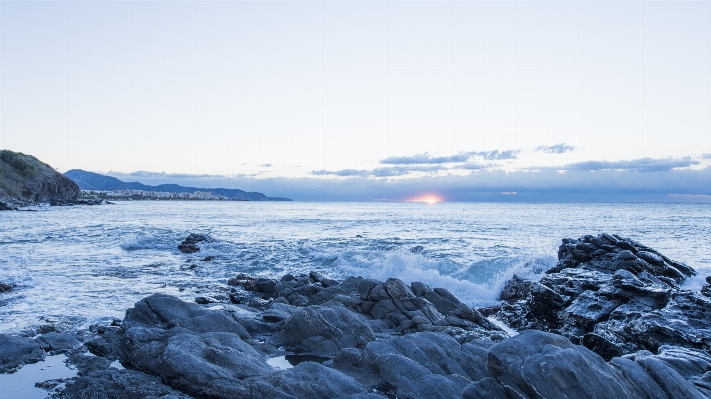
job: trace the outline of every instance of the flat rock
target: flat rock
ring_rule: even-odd
[[[0,373],[10,372],[26,364],[35,363],[45,358],[45,352],[34,339],[26,337],[22,337],[0,334]]]

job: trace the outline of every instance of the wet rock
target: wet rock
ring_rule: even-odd
[[[624,397],[665,398],[700,398],[705,396],[693,384],[672,368],[667,366],[662,358],[648,353],[640,353],[634,358],[614,358],[611,363],[606,363],[601,357],[584,347],[573,344],[563,336],[532,330],[527,330],[516,336],[493,346],[488,353],[487,366],[487,376],[464,389],[462,397],[466,399],[483,398],[503,398],[518,397],[534,399],[539,398],[620,398]],[[689,372],[697,377],[698,368]]]
[[[404,336],[375,341],[368,344],[364,350],[352,349],[343,349],[334,360],[334,367],[354,376],[362,383],[368,386],[385,387],[393,396],[411,398],[444,398],[459,397],[464,387],[473,381],[484,377],[488,344],[482,341],[461,345],[453,337],[440,333],[413,333]]]
[[[271,337],[270,341],[276,346],[288,346],[299,352],[307,352],[316,356],[334,357],[342,348],[362,348],[369,342],[375,340],[375,336],[369,325],[357,314],[343,307],[335,306],[331,307],[309,306],[294,313],[286,322],[283,329]]]
[[[50,332],[39,337],[36,340],[45,351],[61,351],[73,348],[78,346],[81,344],[77,338],[74,335],[67,333]]]
[[[241,286],[247,291],[253,291],[257,278],[241,273],[236,276],[228,280],[227,284],[231,286]]]
[[[245,329],[233,318],[223,312],[208,310],[194,303],[188,303],[169,295],[163,294],[155,294],[138,301],[133,308],[127,310],[123,323],[124,328],[128,330],[134,327],[140,327],[170,329],[176,327],[181,327],[196,333],[211,332],[226,332],[233,333],[242,338],[251,338]]]
[[[200,250],[199,244],[204,242],[211,243],[215,241],[211,236],[205,234],[201,234],[191,233],[178,246],[179,250],[184,253],[194,253]]]
[[[515,275],[508,281],[507,281],[500,295],[500,300],[510,302],[508,303],[513,303],[520,300],[525,300],[529,296],[533,282],[528,280],[525,280]]]
[[[6,292],[11,291],[13,287],[10,285],[0,282],[0,293],[2,293]]]
[[[576,344],[582,344],[608,359],[644,349],[655,353],[661,345],[675,345],[690,348],[711,349],[711,298],[699,292],[685,291],[679,288],[685,278],[694,274],[693,269],[633,240],[603,233],[597,236],[585,236],[578,239],[564,239],[559,249],[559,263],[538,282],[525,281],[515,276],[508,284],[501,296],[505,301],[496,316],[518,330],[535,329],[562,334]]]
[[[95,357],[85,356],[79,352],[70,356],[70,361],[78,370],[78,376],[68,381],[61,397],[72,399],[101,398],[132,398],[155,399],[188,399],[192,397],[173,389],[169,386],[164,384],[159,377],[151,375],[138,371],[126,369],[118,369],[110,366],[110,361],[102,357]]]
[[[40,346],[34,339],[26,337],[22,337],[0,334],[0,373],[11,372],[20,367],[26,364],[35,363],[45,358],[45,353]]]
[[[255,399],[298,398],[330,399],[335,398],[370,398],[367,389],[350,376],[315,362],[303,362],[290,369],[276,372],[254,381],[250,385],[250,397]]]

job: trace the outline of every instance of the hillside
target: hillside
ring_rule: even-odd
[[[7,210],[38,203],[48,203],[56,205],[75,203],[80,193],[79,187],[75,182],[59,173],[49,165],[32,156],[7,150],[0,150],[0,210]]]
[[[152,191],[177,193],[186,192],[205,191],[220,195],[236,200],[265,201],[290,201],[292,199],[276,197],[268,197],[261,193],[257,192],[248,192],[237,189],[215,188],[205,188],[189,187],[172,184],[165,184],[153,186],[144,184],[137,182],[125,182],[113,177],[85,171],[80,169],[74,169],[66,172],[64,175],[76,182],[82,190],[122,190],[126,189]]]

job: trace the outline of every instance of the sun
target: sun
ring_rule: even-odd
[[[407,200],[409,202],[421,202],[429,204],[433,204],[444,201],[444,199],[440,196],[436,194],[424,194],[426,195],[421,195],[411,199]]]

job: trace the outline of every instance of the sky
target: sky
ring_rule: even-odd
[[[238,188],[302,200],[404,200],[431,193],[450,201],[680,201],[711,202],[711,1],[288,1],[0,1],[0,148],[32,154],[59,170],[82,169],[149,184],[174,183],[203,187]]]

